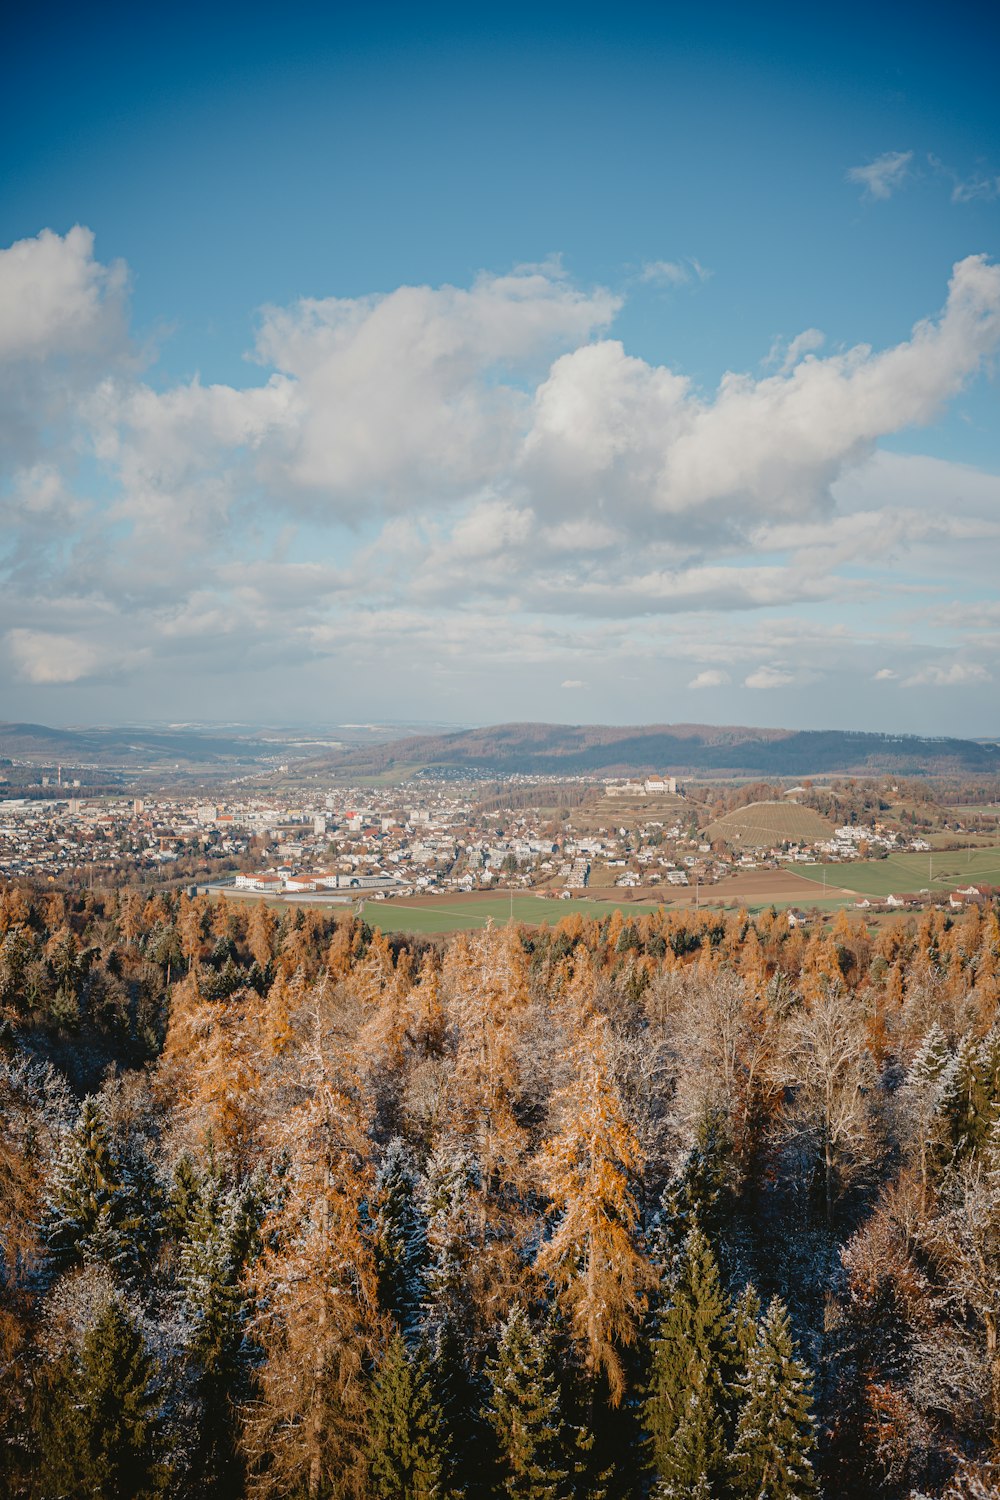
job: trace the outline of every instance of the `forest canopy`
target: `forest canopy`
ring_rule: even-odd
[[[996,1496],[1000,1435],[1000,916],[986,903],[870,928],[848,913],[806,929],[781,914],[658,913],[489,929],[439,942],[385,935],[353,918],[124,890],[65,895],[11,885],[0,897],[0,1492],[16,1497],[595,1497]]]

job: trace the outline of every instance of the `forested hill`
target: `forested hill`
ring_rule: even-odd
[[[414,736],[359,751],[355,748],[323,759],[335,771],[379,772],[410,766],[420,766],[532,774],[624,773],[670,770],[684,775],[707,772],[780,776],[798,776],[826,773],[899,773],[903,774],[994,773],[1000,771],[999,746],[951,738],[924,739],[919,737],[831,730],[800,732],[749,727],[682,724],[616,727],[515,723],[434,736]]]

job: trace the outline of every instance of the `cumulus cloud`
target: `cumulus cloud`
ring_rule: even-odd
[[[907,152],[893,151],[885,152],[868,163],[850,168],[845,175],[848,181],[862,186],[869,197],[881,200],[887,199],[903,185],[909,173],[909,168],[914,154],[912,150]]]
[[[931,663],[904,680],[903,687],[941,687],[945,688],[974,686],[992,681],[991,673],[982,665],[974,662],[954,661],[946,664]]]
[[[404,688],[426,670],[466,695],[494,673],[545,665],[545,682],[595,694],[658,670],[669,688],[802,687],[849,662],[858,682],[870,682],[875,649],[915,683],[976,687],[989,668],[922,667],[917,651],[882,621],[864,641],[783,619],[824,600],[886,614],[894,594],[939,589],[944,554],[987,596],[1000,533],[998,480],[965,466],[877,451],[879,438],[932,418],[1000,346],[1000,269],[977,256],[956,265],[944,309],[896,347],[821,354],[822,335],[813,328],[778,346],[765,376],[728,373],[715,391],[699,391],[681,370],[634,357],[608,333],[618,296],[575,287],[555,264],[477,278],[470,287],[408,287],[366,298],[309,300],[261,314],[255,377],[241,384],[157,383],[138,377],[125,326],[126,272],[98,264],[88,232],[26,240],[0,269],[9,289],[34,275],[40,305],[3,332],[9,357],[0,361],[0,419],[24,441],[0,495],[0,624],[9,672],[36,687],[107,682],[147,660],[189,672],[285,671],[290,664],[360,662],[365,676],[392,657]],[[934,597],[947,648],[960,653],[971,615],[944,617],[948,595]],[[72,483],[81,454],[90,462],[86,486]],[[699,278],[697,262],[663,262]],[[727,622],[735,610],[747,612],[738,634]],[[974,654],[992,663],[986,639]],[[44,429],[45,458],[32,445]]]
[[[795,680],[795,674],[782,668],[774,667],[765,665],[748,674],[744,681],[744,686],[751,689],[760,690],[767,690],[780,688],[792,684]]]
[[[620,300],[606,290],[584,293],[551,268],[530,268],[505,276],[482,276],[469,288],[404,287],[383,296],[302,301],[291,308],[266,310],[257,341],[257,356],[295,381],[299,422],[285,461],[285,476],[297,487],[337,501],[373,500],[391,509],[404,509],[417,498],[466,494],[506,471],[513,462],[527,399],[519,381],[545,364],[555,350],[580,343],[612,319]]]
[[[898,675],[892,668],[881,668],[874,673],[873,680],[878,682],[895,680]]]
[[[105,266],[95,259],[93,234],[79,225],[62,237],[49,229],[0,251],[0,468],[36,463],[59,436],[61,426],[78,401],[112,368],[130,357],[127,333],[127,271],[122,261]]]
[[[808,358],[788,373],[755,380],[748,375],[726,374],[713,400],[698,397],[684,377],[626,354],[620,342],[603,340],[560,357],[536,393],[533,424],[524,444],[521,471],[538,507],[583,507],[625,518],[654,534],[683,516],[693,525],[730,535],[743,533],[748,518],[801,516],[830,508],[829,486],[847,468],[871,452],[878,437],[927,420],[978,370],[1000,342],[1000,268],[977,255],[956,264],[942,316],[917,325],[910,340],[877,354],[865,345],[824,359]]]
[[[141,658],[141,654],[119,648],[103,649],[97,644],[72,636],[17,627],[7,632],[6,645],[17,676],[24,681],[38,685],[67,684],[135,666]]]
[[[90,230],[76,225],[63,238],[49,229],[0,251],[0,360],[42,359],[56,354],[62,358],[81,353],[93,354],[119,343],[124,338],[127,271],[121,260],[106,267],[94,259],[94,239]]]

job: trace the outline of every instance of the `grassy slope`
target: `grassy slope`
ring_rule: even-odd
[[[827,885],[874,897],[884,897],[890,894],[910,894],[926,889],[944,893],[971,884],[1000,884],[1000,848],[993,847],[968,851],[935,852],[931,855],[913,852],[892,855],[886,860],[859,861],[845,864],[826,864],[825,877]],[[796,873],[821,884],[824,877],[824,865],[795,865]]]

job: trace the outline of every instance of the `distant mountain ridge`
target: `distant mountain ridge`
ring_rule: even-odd
[[[742,726],[677,725],[618,726],[513,723],[434,736],[412,736],[369,748],[362,754],[352,748],[317,760],[333,772],[382,773],[409,766],[476,769],[506,773],[566,775],[596,773],[615,775],[666,770],[678,774],[718,773],[782,776],[840,773],[946,774],[951,773],[1000,774],[1000,746],[979,741],[840,731],[800,731]]]
[[[665,770],[680,775],[715,774],[798,777],[813,774],[1000,774],[1000,748],[995,742],[840,731],[792,731],[778,728],[680,723],[638,726],[568,725],[528,722],[349,743],[317,754],[315,744],[271,731],[144,726],[57,728],[32,723],[0,723],[0,756],[40,764],[168,764],[176,761],[216,766],[220,773],[227,764],[271,764],[284,758],[342,778],[419,768],[511,774],[564,775],[587,774],[624,775]]]
[[[32,723],[0,723],[0,756],[37,763],[133,764],[137,761],[152,762],[190,761],[211,762],[251,762],[281,753],[283,745],[263,742],[255,736],[203,732],[192,729],[159,729],[139,726],[89,727],[63,729]]]

